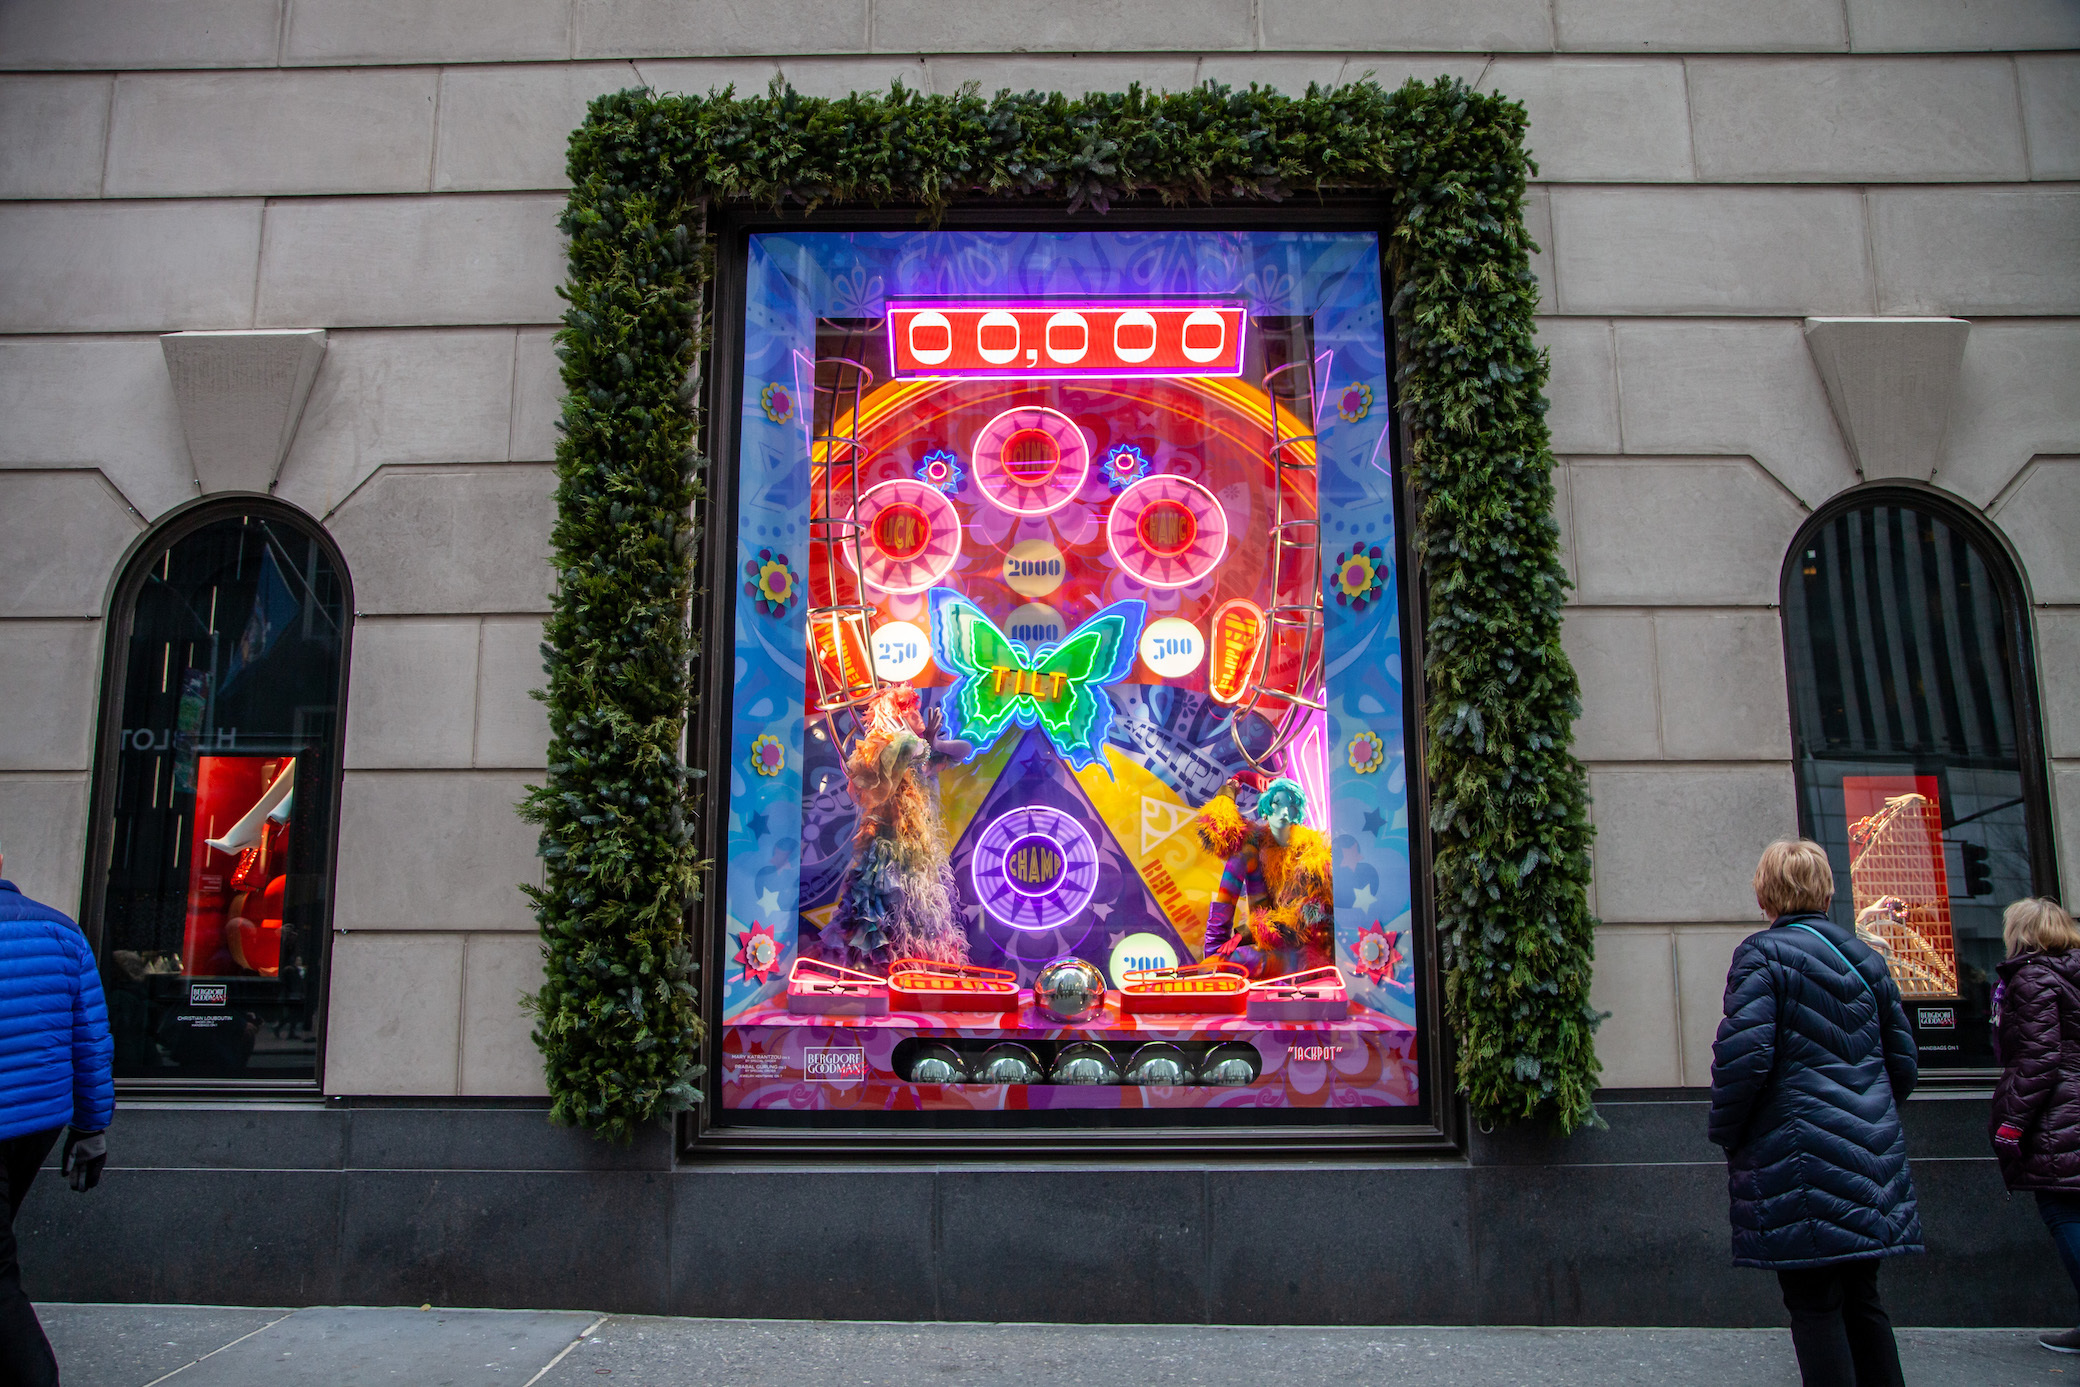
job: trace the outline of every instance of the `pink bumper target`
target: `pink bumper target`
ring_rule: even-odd
[[[1012,514],[1027,517],[1046,515],[1066,506],[1082,488],[1090,467],[1089,445],[1080,428],[1063,413],[1043,407],[1026,407],[1005,411],[989,421],[978,434],[973,449],[976,482],[989,502]]]
[[[904,478],[880,483],[860,495],[857,512],[863,527],[860,548],[866,586],[896,595],[921,592],[939,583],[951,569],[960,547],[960,522],[954,506],[938,488],[917,480]]]
[[[1106,522],[1108,548],[1121,568],[1142,583],[1155,588],[1182,588],[1208,578],[1220,564],[1228,543],[1228,526],[1222,507],[1210,491],[1195,482],[1176,476],[1153,476],[1128,486],[1116,499]]]

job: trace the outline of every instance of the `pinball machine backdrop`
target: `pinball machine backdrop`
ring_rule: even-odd
[[[734,577],[735,626],[720,1053],[722,1107],[739,1115],[1219,1110],[1376,1120],[1417,1105],[1415,971],[1387,329],[1378,238],[1369,232],[909,232],[754,234],[748,244]]]

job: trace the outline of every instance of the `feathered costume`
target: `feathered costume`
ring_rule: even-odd
[[[1323,834],[1296,821],[1304,811],[1304,799],[1294,783],[1280,780],[1267,789],[1259,802],[1260,813],[1280,793],[1290,796],[1296,807],[1283,845],[1269,825],[1245,816],[1231,794],[1223,793],[1202,807],[1194,825],[1205,848],[1225,859],[1222,877],[1212,896],[1203,948],[1204,957],[1226,957],[1248,969],[1254,977],[1271,977],[1334,964],[1334,936],[1331,845]]]
[[[885,964],[898,957],[917,957],[956,963],[968,961],[967,938],[955,911],[956,890],[936,787],[925,780],[939,764],[965,759],[971,749],[966,742],[939,739],[937,710],[929,727],[920,715],[916,690],[903,686],[881,693],[861,709],[864,730],[846,763],[849,786],[861,812],[852,855],[835,913],[819,939],[828,958],[852,967]]]

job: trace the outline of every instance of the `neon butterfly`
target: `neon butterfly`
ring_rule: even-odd
[[[949,708],[954,734],[972,743],[978,756],[992,746],[1010,724],[1041,727],[1056,750],[1076,770],[1096,762],[1114,713],[1102,686],[1121,680],[1132,668],[1147,606],[1142,600],[1123,600],[1101,610],[1057,643],[1041,646],[1037,653],[1009,637],[973,603],[950,588],[934,588],[930,594],[931,644],[940,667],[959,676],[941,707]]]

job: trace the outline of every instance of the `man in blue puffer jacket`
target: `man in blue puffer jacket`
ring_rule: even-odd
[[[70,1124],[61,1167],[76,1191],[93,1188],[106,1161],[105,1131],[112,1117],[111,1043],[102,992],[91,949],[75,924],[64,914],[24,897],[12,883],[0,878],[0,1179],[0,1383],[53,1387],[58,1381],[56,1362],[21,1283],[14,1224],[25,1193],[62,1129]]]
[[[1735,1265],[1777,1270],[1803,1379],[1809,1387],[1896,1387],[1902,1380],[1891,1324],[1876,1293],[1881,1258],[1925,1251],[1898,1108],[1917,1082],[1918,1054],[1896,985],[1884,960],[1827,915],[1835,883],[1823,848],[1807,839],[1774,843],[1764,852],[1754,880],[1756,899],[1773,926],[1746,939],[1733,954],[1714,1053],[1710,1139],[1727,1151]]]

